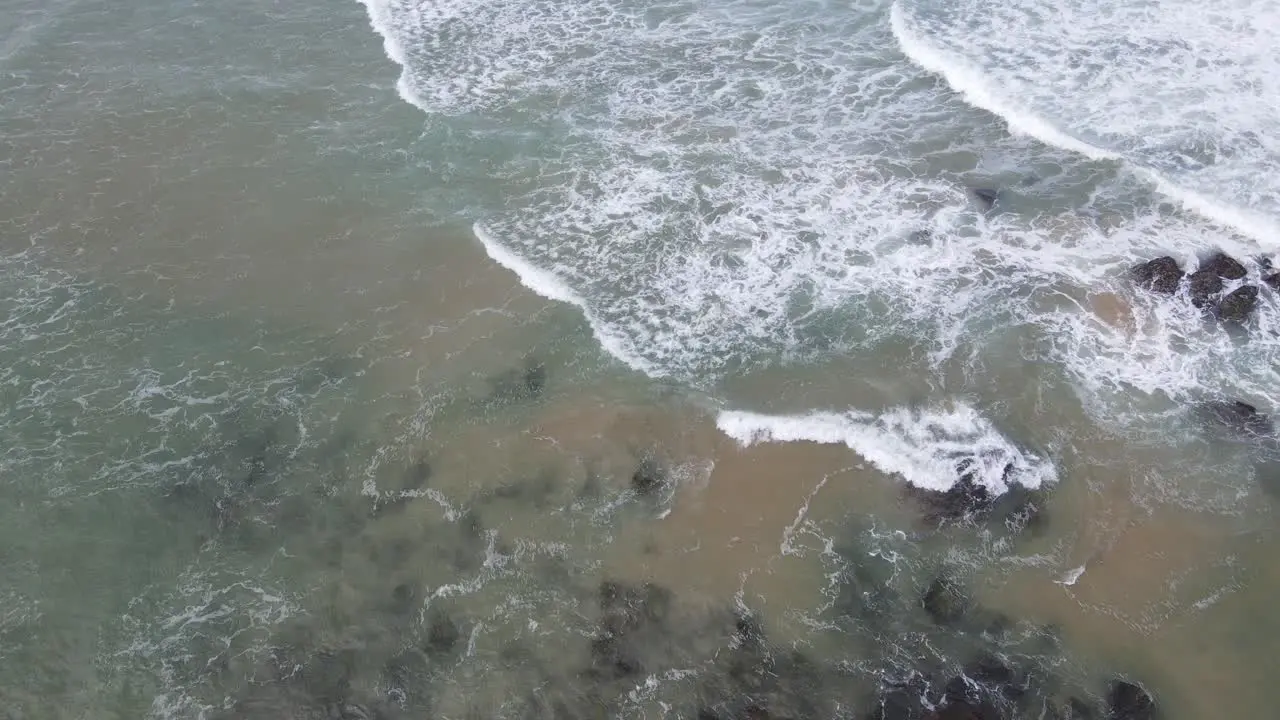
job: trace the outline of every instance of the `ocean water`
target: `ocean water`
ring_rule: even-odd
[[[0,20],[0,706],[5,718],[990,718],[1153,717],[1111,691],[1120,680],[1141,686],[1167,720],[1273,715],[1279,489],[1274,439],[1214,425],[1205,404],[1244,401],[1266,415],[1280,410],[1280,297],[1265,281],[1280,245],[1280,64],[1268,43],[1280,6],[1260,0],[1205,6],[1188,2],[903,1],[373,0],[297,8],[253,0],[222,3],[11,0]],[[1166,254],[1191,273],[1217,251],[1238,258],[1260,300],[1243,326],[1217,320],[1192,305],[1186,287],[1167,297],[1134,286],[1129,268]]]

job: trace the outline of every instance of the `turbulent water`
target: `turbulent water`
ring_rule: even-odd
[[[0,19],[0,424],[0,706],[13,717],[300,718],[765,717],[1049,718],[1119,705],[1117,678],[1146,687],[1168,719],[1268,715],[1279,700],[1264,673],[1280,618],[1273,610],[1277,475],[1274,440],[1214,427],[1204,403],[1245,401],[1264,414],[1280,412],[1280,298],[1265,280],[1280,244],[1280,61],[1269,45],[1280,7],[1270,0],[1231,3],[939,0],[852,3],[758,0],[384,0],[300,9],[247,0],[222,4],[14,0]],[[1164,254],[1192,273],[1218,250],[1239,259],[1259,302],[1243,325],[1218,320],[1193,305],[1187,286],[1168,296],[1137,288],[1127,270]]]
[[[1251,46],[1260,36],[1231,28],[1276,10],[1269,4],[1209,11],[1170,3],[1133,6],[1122,13],[1016,5],[944,4],[846,6],[821,3],[704,3],[695,5],[598,2],[563,5],[461,2],[390,3],[371,4],[369,13],[403,70],[399,88],[413,104],[512,149],[493,169],[506,191],[500,201],[467,208],[489,253],[546,296],[581,305],[603,345],[636,369],[698,383],[775,362],[807,362],[905,341],[921,345],[933,365],[1020,326],[1040,331],[1036,358],[1065,366],[1086,396],[1128,388],[1186,398],[1202,391],[1270,399],[1275,357],[1273,313],[1260,314],[1261,333],[1243,350],[1179,304],[1137,302],[1136,322],[1151,338],[1131,343],[1077,307],[1084,293],[1103,290],[1135,259],[1166,253],[1191,262],[1217,246],[1250,256],[1274,250],[1274,139],[1272,58]],[[984,215],[964,190],[1002,186],[1001,214]],[[1194,37],[1170,38],[1169,27],[1202,27]],[[518,129],[494,118],[521,117]]]

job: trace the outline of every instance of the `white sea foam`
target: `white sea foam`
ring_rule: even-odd
[[[620,338],[596,318],[587,302],[552,273],[537,267],[517,254],[507,249],[478,223],[472,230],[491,259],[517,276],[525,287],[546,298],[576,306],[581,310],[599,342],[605,350],[636,370],[655,376],[663,375],[662,369],[651,364],[631,351],[625,338]]]
[[[1130,264],[1171,253],[1188,265],[1218,246],[1241,257],[1257,253],[1258,243],[1190,213],[1174,212],[1149,187],[1113,170],[1124,163],[1200,214],[1254,235],[1266,235],[1271,179],[1251,199],[1233,174],[1271,152],[1267,133],[1247,132],[1257,113],[1224,123],[1224,134],[1182,175],[1176,160],[1194,110],[1173,105],[1181,120],[1139,122],[1126,105],[1118,71],[1103,74],[1109,124],[1089,125],[1099,114],[1074,84],[1064,90],[1072,112],[1046,112],[1044,104],[1066,75],[1046,75],[1039,89],[1036,78],[1010,75],[998,43],[1027,36],[1032,47],[1009,50],[1031,71],[1051,72],[1052,23],[1033,33],[1024,14],[1076,12],[1028,5],[945,5],[936,17],[913,5],[709,2],[682,6],[603,0],[558,4],[520,0],[365,0],[372,22],[403,69],[400,91],[453,130],[432,162],[461,167],[486,158],[486,185],[463,202],[487,253],[537,293],[578,307],[606,351],[645,373],[704,383],[760,365],[874,353],[881,347],[909,345],[937,366],[965,346],[979,349],[1011,328],[1032,329],[1040,344],[1027,359],[1064,366],[1101,418],[1115,393],[1248,394],[1274,384],[1280,348],[1269,290],[1247,347],[1201,319],[1184,301],[1134,295],[1118,280]],[[1099,322],[1082,298],[1099,289],[1115,290],[1132,302],[1142,331],[1131,336]],[[1001,175],[1007,212],[983,214],[966,194],[965,186]],[[1196,29],[1196,43],[1210,41],[1213,63],[1232,59],[1221,37]],[[1013,34],[991,31],[970,49],[971,24],[1015,23]],[[1013,130],[1068,150],[1009,134],[968,105],[998,113]],[[1192,96],[1158,94],[1133,106],[1152,116],[1161,104]],[[1097,50],[1119,69],[1130,53],[1110,40]],[[1024,192],[1015,182],[1033,169],[1043,181]],[[1038,211],[1018,213],[1018,194],[1033,197]],[[1230,77],[1248,81],[1250,67],[1235,60]],[[1178,46],[1173,40],[1147,45],[1159,56]],[[1101,33],[1110,26],[1075,16],[1068,18]],[[1117,165],[1082,163],[1073,153],[1116,161]],[[940,73],[964,98],[928,81]],[[1132,140],[1149,128],[1156,130],[1149,144]],[[1164,83],[1168,64],[1152,66]],[[1222,108],[1250,110],[1232,100]]]
[[[1011,129],[1096,159],[1123,159],[1166,194],[1214,221],[1231,225],[1272,249],[1280,245],[1280,181],[1271,170],[1280,159],[1280,140],[1273,117],[1280,102],[1280,59],[1274,51],[1270,29],[1280,23],[1280,6],[1270,0],[1252,0],[1210,5],[1189,0],[1155,0],[1118,6],[1025,0],[896,1],[891,11],[891,25],[903,51],[920,66],[940,76],[969,102],[1006,120]]]
[[[895,2],[890,11],[891,27],[904,53],[923,69],[943,77],[967,102],[1002,118],[1012,131],[1025,134],[1052,145],[1082,154],[1092,159],[1122,159],[1119,154],[1089,144],[1060,129],[1052,122],[1039,116],[1013,98],[1006,97],[986,75],[983,68],[976,66],[960,56],[931,45],[917,34],[906,18],[901,6]]]
[[[926,409],[896,408],[877,415],[857,411],[812,413],[803,415],[770,415],[739,411],[723,411],[716,420],[720,430],[743,445],[767,442],[812,442],[826,444],[843,444],[886,473],[899,476],[913,486],[943,492],[958,481],[960,466],[974,473],[974,482],[997,494],[1005,492],[1012,482],[1031,488],[1056,480],[1056,472],[1051,462],[1023,450],[1001,435],[989,420],[967,405]]]

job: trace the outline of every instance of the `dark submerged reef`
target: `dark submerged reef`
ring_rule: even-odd
[[[1227,283],[1247,279],[1249,271],[1241,262],[1221,252],[1217,252],[1202,261],[1195,272],[1186,275],[1173,257],[1163,256],[1130,268],[1129,276],[1138,288],[1164,295],[1175,295],[1186,280],[1186,295],[1193,306],[1210,313],[1225,325],[1238,328],[1245,325],[1259,304],[1260,286],[1244,284],[1223,295]],[[1280,290],[1280,273],[1270,274],[1269,264],[1262,264],[1263,283],[1273,290]]]
[[[298,469],[341,468],[334,457],[369,451],[365,440],[342,431],[314,445],[314,456],[298,455],[288,419],[265,416],[233,422],[215,467],[202,481],[175,484],[162,501],[200,518],[200,538],[234,545],[294,532],[304,539],[290,545],[333,569],[312,593],[308,611],[275,626],[259,645],[212,649],[204,662],[187,665],[188,684],[205,688],[216,720],[397,720],[438,716],[447,699],[456,712],[458,693],[485,690],[493,698],[472,697],[469,717],[523,720],[644,716],[660,700],[674,717],[702,720],[1017,720],[1023,718],[1153,720],[1157,705],[1143,687],[1125,679],[1099,683],[1063,671],[1065,653],[1053,629],[1016,621],[980,607],[957,568],[904,568],[868,545],[867,534],[852,517],[830,559],[834,573],[826,603],[808,613],[829,641],[821,647],[775,639],[761,611],[740,600],[708,606],[705,598],[683,598],[677,588],[605,578],[564,559],[523,556],[500,520],[515,505],[571,514],[566,497],[602,504],[628,495],[638,508],[671,479],[658,451],[638,453],[630,476],[613,477],[587,472],[586,483],[539,468],[523,468],[509,481],[472,493],[453,515],[419,512],[434,505],[422,495],[438,480],[429,452],[419,449],[381,471],[378,494],[362,504],[333,501],[333,488],[354,492],[354,481],[337,469],[316,484],[316,494],[282,493],[279,478]],[[929,533],[998,530],[1014,538],[1043,524],[1043,496],[1013,483],[1009,492],[993,497],[962,463],[954,487],[943,493],[912,492]],[[502,592],[531,619],[557,625],[545,643],[516,635],[479,654],[474,639],[488,626],[503,624],[490,599],[441,592],[440,576],[455,584],[477,579],[508,583]],[[547,379],[544,366],[527,364],[496,383],[492,403],[536,402]],[[1226,423],[1250,428],[1259,423],[1245,408],[1226,408]],[[441,575],[426,583],[418,567],[427,563]],[[363,572],[358,587],[345,578]],[[623,515],[618,522],[648,521]]]

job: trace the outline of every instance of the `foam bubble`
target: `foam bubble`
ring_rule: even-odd
[[[959,479],[958,467],[963,466],[974,471],[974,482],[997,494],[1007,491],[1011,482],[1032,488],[1057,480],[1053,464],[1021,449],[1000,434],[993,425],[970,406],[959,404],[929,409],[897,408],[875,415],[858,411],[809,413],[802,415],[770,415],[739,411],[722,411],[716,421],[720,430],[743,445],[770,442],[810,442],[845,445],[887,474],[897,475],[915,487],[945,492]]]

